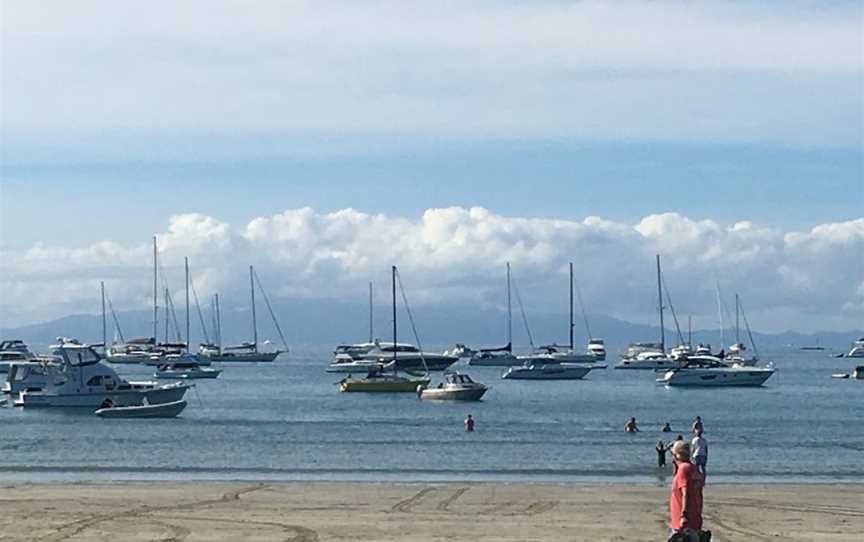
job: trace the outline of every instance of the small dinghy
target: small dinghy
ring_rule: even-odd
[[[158,404],[149,404],[133,406],[109,406],[97,409],[94,414],[104,418],[172,418],[177,416],[184,410],[187,405],[185,400]]]

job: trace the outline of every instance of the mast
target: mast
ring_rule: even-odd
[[[373,284],[371,281],[368,283],[369,317],[369,341],[370,345],[374,340],[373,325]]]
[[[393,350],[394,374],[396,371],[397,347],[397,325],[396,302],[396,266],[394,265],[391,270],[392,278],[392,317],[393,339]]]
[[[573,263],[569,262],[569,312],[569,345],[571,352],[574,348],[574,288],[573,267]]]
[[[507,348],[507,352],[512,352],[512,311],[511,288],[511,271],[510,264],[508,261],[506,264],[507,294],[507,341],[508,339]]]
[[[656,255],[657,275],[659,310],[660,336],[661,342],[660,342],[661,350],[665,355],[665,339],[664,316],[664,311],[662,293],[661,268],[660,264],[660,254]]]
[[[103,351],[107,346],[107,328],[106,311],[105,290],[104,281],[100,282],[101,295],[102,317],[102,325]]]
[[[185,277],[185,292],[186,314],[186,349],[188,353],[191,345],[190,336],[190,307],[189,300],[190,302],[189,293],[189,270],[188,257],[184,257]]]
[[[170,303],[169,294],[169,289],[165,288],[164,292],[165,310],[165,337],[164,341],[166,344],[171,342],[169,332],[169,323],[170,319],[169,308]]]
[[[740,345],[740,337],[739,314],[739,296],[736,292],[735,296],[736,306],[736,345]]]
[[[154,346],[157,342],[158,326],[158,294],[157,271],[157,238],[154,234],[153,239],[153,334]]]
[[[215,299],[215,309],[216,323],[218,351],[220,356],[222,353],[222,346],[221,323],[221,319],[219,299],[219,295],[217,292],[214,297]]]
[[[719,280],[716,284],[716,292],[717,306],[719,318],[720,328],[720,345],[722,351],[725,347],[725,325],[723,313],[722,302],[719,284]]]
[[[253,323],[253,340],[254,350],[257,354],[258,348],[257,323],[256,317],[255,294],[254,288],[253,267],[251,264],[249,268],[250,285],[251,299],[252,323]]]
[[[688,315],[688,346],[691,351],[692,351],[692,316]]]

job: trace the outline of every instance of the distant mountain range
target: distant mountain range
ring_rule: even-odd
[[[280,299],[274,299],[273,308],[290,347],[316,347],[364,341],[368,338],[368,305],[327,299]],[[424,306],[414,308],[415,322],[424,347],[437,348],[463,342],[474,347],[506,344],[506,313],[493,307],[457,306]],[[21,339],[41,350],[59,336],[75,337],[84,342],[102,342],[102,315],[77,314],[42,323],[15,328],[0,328],[0,337]],[[631,341],[659,341],[659,327],[632,323],[602,315],[589,315],[592,335],[605,339],[610,352],[619,352]],[[818,345],[844,352],[853,340],[864,335],[864,331],[807,333],[788,332],[773,334],[753,333],[758,347]],[[531,313],[529,319],[535,344],[568,343],[568,315],[564,313]],[[248,308],[222,311],[223,344],[232,344],[251,339],[251,314]],[[152,335],[152,311],[125,311],[116,314],[125,337]],[[392,335],[390,306],[375,306],[374,335],[388,340]],[[258,306],[259,341],[269,340],[278,345],[279,338],[265,307]],[[514,311],[513,328],[514,346],[528,348],[529,341],[519,313]],[[716,329],[693,331],[693,342],[719,345],[721,332]],[[399,309],[399,339],[408,342],[415,342],[407,314]],[[191,316],[192,343],[205,342],[198,314],[193,310]],[[586,332],[579,318],[575,329],[577,345],[586,343]],[[667,344],[678,344],[675,329],[666,329]],[[181,310],[176,313],[180,329],[185,333],[185,312]],[[108,314],[108,341],[115,336],[113,318]],[[734,330],[726,330],[726,347],[734,341]],[[205,313],[203,317],[212,339],[211,315]],[[159,325],[160,341],[164,336],[164,318]],[[746,343],[746,332],[742,329],[742,341]],[[172,323],[171,336],[176,338]]]

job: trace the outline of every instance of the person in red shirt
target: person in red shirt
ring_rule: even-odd
[[[686,529],[701,530],[702,526],[703,490],[704,482],[703,478],[697,467],[690,462],[690,447],[688,443],[681,441],[676,441],[672,448],[672,460],[678,467],[672,482],[669,504],[669,526],[672,534]]]

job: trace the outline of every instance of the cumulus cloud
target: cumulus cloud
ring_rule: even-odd
[[[511,262],[519,288],[531,310],[558,311],[566,309],[566,264],[573,260],[589,311],[636,321],[654,321],[654,254],[662,254],[666,281],[679,312],[706,326],[714,325],[716,284],[727,296],[740,291],[755,326],[761,330],[847,328],[860,327],[864,305],[864,218],[815,226],[806,232],[781,231],[746,221],[727,224],[670,213],[647,215],[633,225],[590,216],[581,221],[497,215],[482,207],[428,209],[418,218],[365,213],[351,208],[324,214],[307,207],[256,218],[235,228],[216,218],[195,213],[170,217],[166,230],[158,235],[162,274],[179,296],[184,256],[190,257],[195,288],[202,297],[216,292],[241,293],[247,282],[247,265],[254,264],[273,295],[315,298],[360,298],[368,279],[386,285],[390,264],[400,265],[411,299],[419,305],[502,304],[504,262]],[[118,308],[143,308],[148,305],[151,288],[151,245],[126,246],[106,240],[83,248],[40,246],[0,254],[3,265],[0,302],[4,325],[11,326],[76,312],[98,311],[98,283],[104,279]]]

